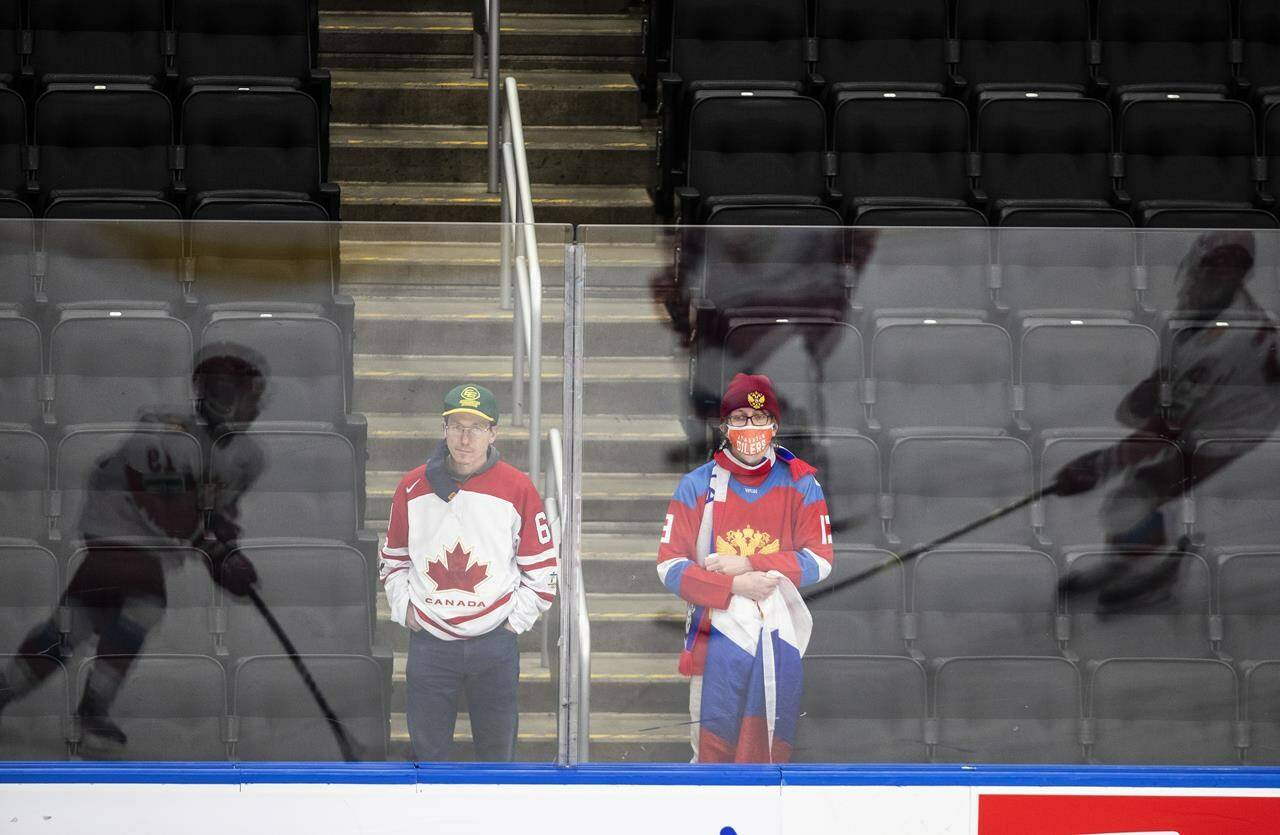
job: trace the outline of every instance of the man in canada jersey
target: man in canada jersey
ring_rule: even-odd
[[[517,736],[519,657],[516,636],[530,629],[554,599],[558,569],[556,550],[540,496],[528,476],[501,460],[495,445],[499,413],[495,396],[484,387],[463,383],[446,394],[443,415],[444,439],[424,464],[407,473],[396,488],[379,568],[393,621],[411,630],[406,676],[408,724],[415,760],[438,761],[449,758],[460,696],[466,694],[476,758],[481,761],[512,761]]]
[[[749,682],[726,680],[725,675],[759,676],[759,663],[750,668],[711,664],[721,632],[713,628],[713,610],[728,610],[738,597],[755,603],[763,614],[777,592],[789,591],[796,602],[794,590],[820,581],[832,571],[833,551],[829,513],[813,467],[773,443],[781,411],[768,376],[737,374],[724,392],[720,406],[721,426],[726,442],[710,461],[683,477],[668,507],[657,558],[657,574],[666,587],[691,605],[685,644],[679,663],[680,673],[690,676],[691,741],[695,762],[781,762],[789,759],[796,714],[788,721],[786,706],[798,711],[799,683],[798,657],[790,668],[777,667],[778,708],[765,718],[753,706]],[[769,719],[768,735],[757,727]],[[722,642],[727,655],[733,656],[733,648]]]

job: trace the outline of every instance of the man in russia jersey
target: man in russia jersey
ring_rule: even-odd
[[[448,760],[461,694],[466,694],[476,758],[481,761],[512,761],[517,736],[519,657],[517,635],[530,629],[555,598],[558,559],[541,499],[529,477],[500,459],[495,445],[498,414],[496,397],[481,385],[459,384],[446,395],[443,413],[444,439],[425,463],[406,474],[395,491],[380,569],[393,621],[411,630],[406,676],[408,725],[415,759],[425,761]]]
[[[737,374],[724,392],[719,415],[726,442],[711,461],[683,477],[669,506],[659,548],[657,571],[664,585],[691,605],[680,671],[690,677],[691,740],[695,762],[789,762],[798,717],[802,673],[800,665],[812,622],[796,589],[823,580],[832,570],[833,551],[829,514],[814,468],[773,443],[781,412],[770,381],[766,376]]]

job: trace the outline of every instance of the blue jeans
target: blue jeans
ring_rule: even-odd
[[[476,759],[485,762],[508,762],[513,760],[518,728],[517,690],[519,677],[519,655],[516,635],[502,626],[487,634],[467,640],[443,641],[423,631],[411,633],[406,673],[408,725],[415,761],[443,761],[449,759],[460,697],[465,691]]]

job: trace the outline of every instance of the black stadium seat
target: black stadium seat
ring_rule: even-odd
[[[1264,95],[1280,91],[1280,8],[1270,0],[1239,0],[1239,35],[1242,41],[1242,62],[1239,73],[1257,94]]]
[[[213,761],[226,760],[227,690],[223,667],[213,658],[200,655],[144,655],[135,659],[112,706],[110,717],[128,737],[127,745],[113,755],[105,752],[99,756],[140,761],[154,760]],[[88,658],[80,665],[76,692],[80,692],[96,659]]]
[[[1257,153],[1253,114],[1247,104],[1211,94],[1152,93],[1128,96],[1120,112],[1119,150],[1123,155],[1125,188],[1132,201],[1136,219],[1145,226],[1196,225],[1210,227],[1252,225],[1251,216],[1258,198],[1255,160]],[[1191,219],[1169,219],[1164,216],[1191,213]]]
[[[1254,765],[1274,765],[1280,762],[1280,661],[1269,661],[1249,667],[1244,674],[1244,717],[1247,723],[1249,746],[1246,753],[1246,763]]]
[[[255,566],[259,579],[258,588],[264,601],[301,653],[370,653],[372,616],[368,591],[368,573],[362,553],[348,546],[326,541],[258,543],[244,546],[238,550]],[[224,593],[222,605],[227,609],[227,627],[223,642],[232,657],[279,653],[281,643],[249,600]]]
[[[49,454],[47,445],[42,437],[27,428],[5,424],[0,426],[0,538],[30,541],[43,539],[47,532],[47,492],[49,488]]]
[[[1040,460],[1041,486],[1047,486],[1064,466],[1088,453],[1120,444],[1118,455],[1124,460],[1142,460],[1140,473],[1127,472],[1093,490],[1069,496],[1050,496],[1042,502],[1038,523],[1042,542],[1060,549],[1077,546],[1097,546],[1128,531],[1109,529],[1105,513],[1136,523],[1152,506],[1152,491],[1162,489],[1177,497],[1184,475],[1184,461],[1179,447],[1171,441],[1153,436],[1137,439],[1129,438],[1127,432],[1117,428],[1110,430],[1069,429],[1044,433]],[[1167,527],[1172,531],[1181,521],[1181,508],[1175,499],[1165,510]]]
[[[1231,30],[1230,0],[1099,0],[1097,34],[1101,47],[1101,77],[1117,92],[1140,85],[1188,90],[1192,85],[1211,85],[1225,92],[1232,79],[1230,48]]]
[[[1012,209],[1052,208],[1064,200],[1069,208],[1107,211],[1113,190],[1111,163],[1112,122],[1109,109],[1102,102],[1067,93],[1013,91],[983,95],[978,106],[976,152],[979,160],[978,181],[982,194],[989,200],[994,221]]]
[[[181,115],[182,182],[190,211],[198,210],[204,200],[228,196],[268,203],[278,199],[290,203],[309,200],[323,206],[332,220],[338,217],[338,191],[335,185],[323,182],[322,116],[313,97],[299,90],[286,87],[197,86],[183,101]]]
[[[882,540],[879,512],[879,499],[882,492],[879,448],[873,440],[861,435],[825,433],[797,433],[784,426],[776,441],[817,468],[829,512],[833,537],[841,546],[862,545],[878,545]]]
[[[334,306],[336,289],[335,268],[336,242],[333,229],[326,225],[301,222],[248,224],[238,221],[251,219],[220,217],[191,225],[188,239],[190,253],[186,281],[190,282],[189,292],[201,305],[240,310],[285,309],[328,314]],[[212,201],[205,201],[195,218],[204,220],[212,211]],[[255,204],[259,209],[268,204]]]
[[[170,198],[173,182],[173,117],[168,99],[156,90],[133,84],[54,84],[36,101],[34,138],[29,169],[38,182],[45,206],[65,200],[93,200],[125,199],[133,201],[164,202]]]
[[[814,30],[817,41],[817,72],[833,92],[866,83],[926,85],[940,89],[946,82],[947,7],[945,0],[904,0],[890,4],[873,0],[817,0]]]
[[[1069,662],[1055,657],[966,657],[945,659],[936,669],[934,685],[934,718],[937,730],[933,759],[937,762],[1010,763],[1076,763],[1081,761],[1082,693],[1079,671]]]
[[[0,717],[0,760],[33,762],[67,760],[70,728],[67,671],[57,659],[41,656],[22,656],[20,663],[43,676],[40,684],[34,691],[8,705]],[[0,669],[4,669],[20,657],[12,655],[0,655]]]
[[[1208,547],[1264,546],[1280,541],[1280,486],[1274,476],[1280,466],[1280,440],[1227,434],[1221,437],[1200,439],[1194,446],[1189,465],[1195,514],[1194,528]]]
[[[1208,657],[1212,655],[1210,625],[1211,596],[1209,567],[1201,556],[1183,552],[1131,553],[1081,550],[1067,553],[1064,563],[1064,574],[1087,576],[1111,561],[1131,559],[1147,561],[1147,565],[1160,561],[1172,560],[1177,567],[1166,597],[1130,607],[1102,602],[1094,594],[1068,596],[1064,607],[1069,619],[1068,648],[1079,657],[1095,660],[1118,657],[1170,657],[1187,658]],[[1153,569],[1138,567],[1136,571]]]
[[[1012,346],[1008,333],[1000,326],[972,319],[904,318],[878,319],[870,348],[869,389],[865,398],[870,407],[871,426],[893,429],[925,426],[1003,428],[1012,422],[1011,384]]]
[[[871,223],[862,217],[867,211],[898,206],[947,210],[964,207],[971,194],[965,161],[969,148],[969,123],[965,107],[958,101],[930,93],[899,91],[888,85],[884,89],[842,94],[835,105],[832,120],[832,147],[836,160],[836,185],[844,199],[844,214],[849,223]]]
[[[174,62],[180,81],[187,86],[245,81],[299,84],[310,77],[313,64],[309,39],[308,3],[297,0],[173,0],[173,20],[176,43]]]
[[[43,356],[40,331],[34,323],[14,312],[0,309],[0,422],[35,422],[40,420],[42,411],[40,400],[40,379],[43,369]]]
[[[888,228],[877,235],[874,250],[858,276],[852,303],[868,322],[877,316],[897,317],[911,315],[980,317],[991,301],[991,237],[985,228],[934,228]]]
[[[343,759],[333,729],[318,707],[288,656],[273,655],[246,658],[236,666],[232,708],[239,727],[235,747],[235,759],[246,761],[334,761]],[[369,657],[345,655],[307,655],[302,658],[349,740],[359,761],[383,762],[387,758],[388,732],[386,698],[378,665]]]
[[[23,57],[21,50],[23,0],[3,0],[0,4],[0,84],[8,85],[13,83],[21,74]]]
[[[176,210],[162,202],[114,200],[95,206],[92,201],[63,202],[51,208],[40,230],[38,289],[43,300],[54,306],[91,303],[138,307],[147,302],[176,312],[184,301],[180,279],[183,254],[183,228]],[[130,213],[137,208],[142,216],[125,221],[102,219],[120,209]],[[91,209],[92,220],[75,219],[64,214],[80,214],[79,209]],[[155,209],[160,216],[147,217]]]
[[[1122,316],[1130,314],[1137,305],[1135,282],[1136,250],[1131,218],[1115,209],[1105,214],[1094,212],[1073,213],[1037,209],[1026,213],[1016,210],[1006,213],[1004,224],[1017,224],[1031,220],[1025,227],[1006,225],[995,232],[996,306],[1019,316]],[[1057,230],[1061,226],[1076,227],[1067,235]],[[1089,221],[1108,222],[1107,226],[1095,225]]]
[[[261,476],[240,498],[240,522],[243,540],[279,537],[297,537],[352,541],[359,526],[355,453],[349,440],[316,424],[292,426],[279,424],[269,429],[251,429],[226,433],[215,441],[210,457],[210,480],[215,486],[227,482],[234,483],[246,456],[262,458],[264,466]]]
[[[164,81],[168,53],[172,48],[166,43],[165,0],[112,0],[108,2],[93,0],[35,0],[30,3],[31,65],[38,80],[43,84],[66,80],[83,81],[108,81],[153,84]]]
[[[1034,3],[1023,3],[1016,0],[955,0],[955,32],[959,47],[958,73],[969,87],[979,90],[984,86],[1005,84],[1036,85],[1040,84],[1071,85],[1083,91],[1089,80],[1090,9],[1088,0],[1040,0]]]
[[[676,190],[682,223],[703,223],[714,220],[718,212],[744,202],[752,195],[771,195],[773,204],[805,206],[825,222],[828,211],[821,202],[827,191],[824,161],[826,129],[823,107],[814,99],[782,93],[719,92],[702,95],[690,107],[685,187]]]
[[[186,414],[192,407],[191,378],[192,337],[188,325],[157,310],[67,310],[52,330],[50,354],[53,415],[60,425],[134,420],[140,411],[153,409]]]
[[[912,658],[832,655],[811,655],[804,658],[805,684],[793,758],[799,762],[905,763],[926,762],[925,721],[927,709],[926,673],[922,666]]]
[[[938,435],[899,436],[889,452],[887,483],[890,542],[907,548],[923,544],[1027,495],[1032,490],[1032,456],[1025,442],[1008,436]],[[1006,516],[957,541],[963,544],[984,543],[1023,545],[1031,540],[1030,512],[1020,512]]]
[[[740,320],[731,325],[725,337],[721,378],[709,387],[720,393],[736,373],[765,374],[773,381],[789,431],[858,430],[863,424],[859,396],[863,383],[863,361],[861,336],[857,329],[846,323],[817,320],[792,319],[781,322],[772,318]]]
[[[1052,558],[1042,552],[1016,548],[948,546],[925,553],[913,562],[908,635],[914,650],[930,657],[973,655],[1053,655],[1059,651],[1055,634],[1058,571]]]
[[[312,314],[293,313],[216,312],[203,330],[202,341],[205,345],[222,342],[247,346],[262,356],[270,370],[268,391],[262,403],[258,421],[315,421],[337,425],[344,422],[346,407],[344,351],[346,344],[338,327],[331,321]]]
[[[183,485],[185,494],[177,506],[199,507],[201,503],[201,477],[205,470],[200,442],[190,434],[153,425],[112,424],[71,430],[58,442],[55,468],[53,502],[57,537],[64,543],[73,543],[85,533],[101,538],[116,537],[134,539],[138,536],[137,525],[133,519],[121,519],[119,530],[102,530],[109,525],[106,519],[83,520],[82,515],[87,502],[93,500],[109,507],[116,494],[126,492],[128,485],[111,479],[121,477],[116,473],[106,473],[100,478],[96,473],[100,461],[118,452],[127,443],[138,443],[164,453],[165,458],[174,462],[174,471],[193,474],[192,482]],[[86,521],[98,530],[82,531],[81,524]]]
[[[1153,372],[1159,360],[1160,341],[1151,328],[1119,320],[1067,319],[1032,318],[1024,320],[1020,338],[1018,373],[1014,394],[1022,425],[1034,431],[1072,427],[1119,427],[1116,418],[1117,409],[1129,393]]]
[[[40,546],[0,537],[0,652],[14,652],[33,629],[43,624],[55,610],[61,592],[58,563],[52,553]]]
[[[1280,639],[1280,559],[1280,548],[1273,546],[1224,550],[1217,555],[1217,578],[1214,609],[1222,624],[1221,648],[1224,654],[1241,661],[1265,659],[1274,656]]]
[[[148,630],[140,651],[147,654],[162,653],[191,653],[212,655],[214,651],[214,586],[207,556],[194,547],[130,545],[119,546],[98,546],[91,558],[109,560],[114,570],[124,577],[135,576],[131,564],[153,563],[161,565],[164,576],[165,598],[163,606],[163,616],[155,626]],[[109,621],[110,614],[102,615],[93,608],[84,605],[83,597],[71,597],[69,601],[71,619],[84,618],[87,622],[98,623]],[[67,565],[67,577],[74,577],[91,553],[86,549],[81,549],[71,555]]]
[[[30,214],[21,198],[26,185],[27,123],[25,102],[20,94],[9,88],[0,86],[0,213],[0,217],[22,217]],[[0,40],[5,33],[0,27]]]
[[[906,608],[904,567],[892,552],[871,548],[847,548],[838,545],[832,572],[827,579],[806,589],[814,623],[813,635],[808,650],[810,654],[847,653],[896,656],[906,652],[903,617]],[[873,573],[836,591],[824,594],[824,588],[874,569]]]
[[[1236,724],[1238,684],[1231,666],[1217,660],[1175,659],[1111,659],[1098,664],[1088,689],[1087,713],[1092,723],[1091,761],[1107,764],[1230,765],[1240,762],[1233,732]]]

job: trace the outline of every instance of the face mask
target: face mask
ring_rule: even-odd
[[[776,426],[771,425],[764,427],[756,427],[728,428],[727,433],[728,441],[739,456],[746,457],[753,457],[764,453],[771,443],[776,433]]]

